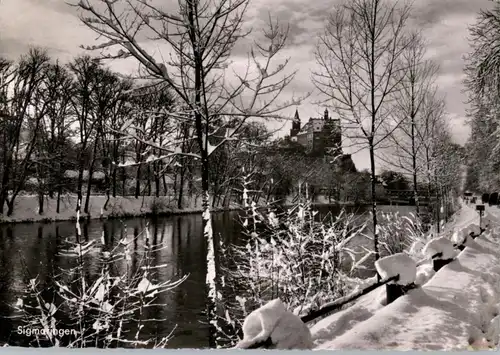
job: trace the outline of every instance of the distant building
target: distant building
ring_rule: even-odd
[[[323,118],[310,118],[308,122],[302,126],[298,111],[296,110],[292,125],[292,129],[290,131],[290,139],[296,142],[306,148],[307,152],[317,155],[331,155],[333,156],[342,155],[342,136],[340,123],[340,119],[334,119],[330,117],[327,109],[325,109]]]

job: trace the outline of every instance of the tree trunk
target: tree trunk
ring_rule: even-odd
[[[110,177],[106,172],[105,177],[105,190],[106,200],[103,207],[103,211],[106,211],[110,198],[110,193],[111,189],[110,182]]]
[[[148,190],[147,196],[152,196],[152,192],[151,175],[151,168],[149,164],[148,164],[146,172],[147,176],[147,192]]]
[[[116,198],[117,192],[117,167],[115,166],[113,166],[112,171],[112,195],[115,199]]]
[[[184,167],[181,167],[180,169],[181,173],[179,177],[180,181],[178,187],[178,198],[177,207],[178,209],[182,209],[183,208],[184,188],[184,179],[185,171]]]
[[[202,151],[202,206],[203,212],[202,225],[204,233],[204,237],[207,249],[207,268],[206,285],[208,297],[207,296],[206,312],[209,323],[209,347],[213,348],[217,347],[217,327],[214,323],[217,321],[216,306],[216,300],[217,294],[216,279],[215,250],[214,235],[212,229],[210,205],[209,184],[208,157],[206,152]]]
[[[436,209],[437,227],[437,234],[441,233],[440,232],[440,203],[440,192],[438,186],[438,180],[436,176],[435,180],[436,188]]]
[[[113,151],[112,178],[112,195],[115,199],[116,198],[117,192],[117,165],[119,160],[119,156],[118,147],[116,143],[114,143],[113,147]]]
[[[155,191],[156,197],[159,197],[160,195],[160,189],[161,185],[160,184],[160,180],[159,171],[157,171],[154,173],[155,185]]]
[[[76,210],[74,211],[78,212],[81,211],[81,204],[83,196],[83,191],[82,193],[83,187],[83,181],[84,163],[82,158],[81,157],[79,161],[80,163],[77,184],[77,203]]]
[[[7,203],[8,199],[8,191],[9,177],[11,169],[11,159],[9,158],[5,158],[4,162],[6,162],[4,166],[2,178],[2,183],[0,197],[0,213],[3,214],[4,212],[4,205]]]
[[[153,171],[155,182],[155,191],[156,197],[160,197],[160,172],[161,170],[160,163],[156,163],[154,169],[153,167]]]
[[[14,194],[11,198],[10,200],[7,200],[7,204],[8,208],[7,215],[8,217],[12,216],[14,209],[14,204],[16,196],[16,194]]]
[[[125,166],[123,166],[121,171],[122,173],[122,196],[126,196],[126,170]],[[122,159],[122,163],[125,164],[125,155],[123,152]]]
[[[44,195],[43,190],[39,189],[38,197],[39,207],[39,212],[38,210],[39,215],[43,215],[44,213]]]
[[[166,177],[164,173],[162,176],[162,180],[164,192],[165,197],[166,196],[168,191],[167,186]]]
[[[60,212],[60,201],[62,192],[62,188],[61,184],[59,184],[57,194],[56,211],[57,214],[61,213]]]
[[[371,175],[371,191],[372,219],[374,235],[374,248],[375,260],[378,260],[380,256],[379,254],[378,237],[377,213],[376,192],[376,184],[375,163],[375,159],[373,141],[370,141],[369,150],[370,157]],[[377,274],[378,282],[381,276]]]
[[[411,127],[412,149],[412,161],[413,181],[413,185],[416,213],[417,219],[420,219],[419,198],[418,193],[417,170],[417,161],[415,141],[415,117],[412,117]],[[413,100],[412,102],[412,107],[413,105]]]
[[[54,174],[50,174],[48,184],[48,195],[50,199],[53,199],[54,197],[54,188],[53,177],[52,175]]]
[[[88,214],[89,213],[90,199],[92,182],[92,178],[94,170],[96,160],[95,157],[96,155],[99,138],[97,137],[96,136],[95,140],[92,153],[91,162],[88,173],[88,182],[87,186],[86,199],[84,208],[84,212]]]
[[[87,184],[86,197],[86,199],[84,207],[84,213],[89,213],[90,199],[92,182],[93,166],[95,164],[91,164],[91,166],[89,170],[89,176]]]
[[[140,189],[141,171],[142,170],[141,167],[143,166],[139,165],[137,166],[136,177],[135,195],[136,200],[137,199],[138,199],[140,195]]]

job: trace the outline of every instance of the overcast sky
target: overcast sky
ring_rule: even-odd
[[[423,30],[429,45],[428,50],[431,56],[441,67],[437,83],[442,93],[446,94],[447,109],[450,115],[452,131],[455,140],[462,145],[467,139],[469,131],[465,124],[466,96],[462,93],[463,65],[463,57],[470,49],[467,39],[469,25],[475,22],[477,12],[492,5],[489,0],[415,0],[413,17]],[[64,0],[0,0],[0,55],[15,59],[33,45],[41,46],[47,48],[52,56],[66,61],[83,51],[78,46],[92,44],[97,37],[79,22],[76,9],[67,5]],[[290,44],[285,53],[291,57],[291,66],[299,71],[293,84],[289,88],[289,92],[301,93],[310,91],[314,89],[310,81],[310,71],[315,65],[312,53],[316,34],[322,27],[326,16],[335,0],[252,0],[248,13],[249,21],[258,27],[270,11],[282,20],[289,22],[291,27]],[[304,123],[311,116],[316,117],[322,115],[324,108],[311,104],[317,98],[314,94],[308,102],[303,103],[298,109]],[[354,155],[354,160],[359,170],[369,167],[366,153],[362,152]],[[130,61],[126,63],[117,63],[113,64],[117,70],[125,72],[135,70],[137,65]],[[247,59],[240,46],[233,61],[244,63]],[[171,2],[174,7],[177,0],[162,0],[163,3]],[[293,106],[286,113],[292,116],[295,110]],[[291,124],[287,124],[287,133]]]

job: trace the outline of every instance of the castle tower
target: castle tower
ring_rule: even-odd
[[[322,133],[325,153],[329,155],[333,155],[342,154],[342,137],[339,119],[335,119],[329,116],[328,109],[325,109],[323,118],[324,120],[323,132]]]
[[[296,109],[295,115],[292,124],[292,128],[290,131],[290,137],[296,137],[299,132],[301,128],[301,123],[298,111],[298,109]]]

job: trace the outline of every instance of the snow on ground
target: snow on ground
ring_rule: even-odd
[[[273,345],[273,349],[311,349],[313,345],[310,331],[298,316],[286,310],[285,306],[279,299],[275,299],[251,312],[245,319],[242,329],[245,337],[236,345],[236,348],[247,348],[253,345],[266,342],[269,337]]]
[[[499,338],[500,325],[500,239],[495,231],[489,230],[475,240],[469,239],[467,246],[456,259],[435,273],[431,261],[420,263],[418,268],[416,283],[422,286],[412,290],[385,307],[385,287],[381,287],[361,298],[351,307],[323,319],[310,328],[317,349],[368,349],[425,350],[453,350],[468,349],[470,345],[497,347]],[[453,224],[455,229],[463,228],[478,222],[477,212],[469,206],[464,206]],[[500,213],[494,222],[494,216],[490,215],[491,223],[500,223]],[[453,228],[449,228],[448,232],[453,232]]]
[[[463,244],[467,237],[467,231],[464,229],[458,229],[453,233],[451,237],[451,241],[455,244],[459,245]]]
[[[445,226],[443,234],[451,234],[455,230],[467,227],[473,223],[479,223],[479,217],[478,213],[473,205],[467,205],[461,200],[461,207],[454,215],[451,222],[446,225]]]
[[[311,327],[311,332],[315,345],[319,345],[338,337],[350,330],[359,323],[371,318],[376,312],[378,310],[384,307],[386,303],[386,297],[385,288],[381,287],[374,290],[366,295],[361,297],[350,307],[344,310],[338,312],[319,321]]]
[[[433,262],[429,259],[430,260],[425,260],[425,262],[419,264],[417,268],[417,273],[416,277],[415,284],[421,286],[428,282],[435,274],[435,272],[433,266]]]
[[[89,214],[81,213],[82,218],[90,217],[91,218],[110,217],[137,217],[152,213],[153,207],[158,213],[171,214],[195,213],[202,212],[201,198],[185,199],[184,204],[185,208],[178,210],[176,200],[166,196],[161,196],[157,198],[153,196],[147,196],[136,198],[133,196],[117,196],[116,198],[110,197],[106,211],[102,210],[107,198],[105,195],[90,195]],[[38,197],[30,195],[22,195],[16,198],[13,215],[9,217],[5,216],[0,217],[2,222],[23,222],[67,220],[73,220],[76,216],[75,212],[77,201],[76,195],[72,195],[68,194],[61,197],[60,213],[56,213],[57,199],[45,198],[44,212],[41,216],[38,212]],[[85,197],[81,205],[83,210],[85,203]]]

